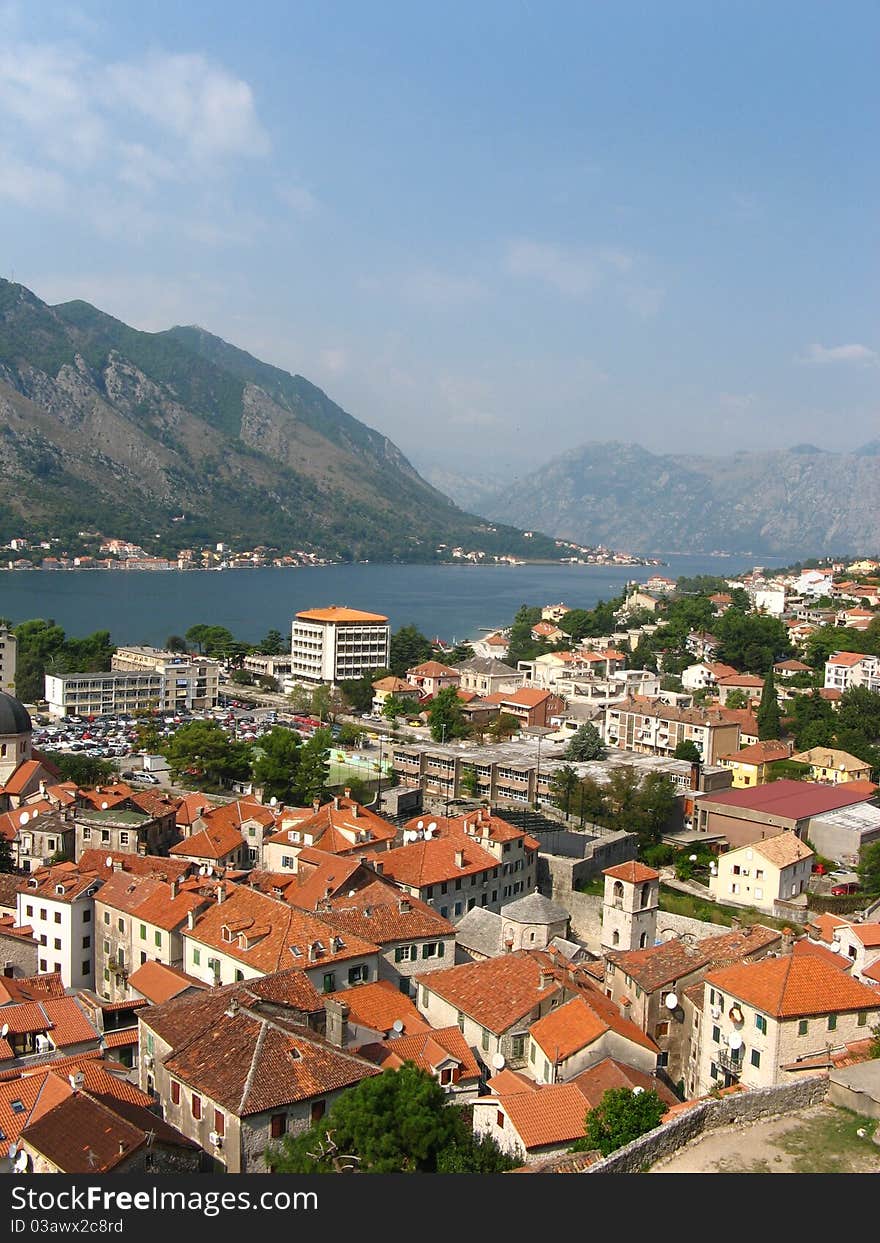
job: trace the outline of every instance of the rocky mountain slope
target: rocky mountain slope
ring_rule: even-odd
[[[876,552],[880,543],[880,442],[874,442],[849,455],[825,452],[812,445],[799,445],[787,450],[711,455],[653,454],[635,444],[592,443],[566,453],[508,487],[480,499],[480,512],[493,519],[537,528],[561,538],[627,549],[640,554],[721,552],[807,556],[829,551]]]
[[[249,545],[305,548],[327,556],[379,559],[431,560],[439,543],[535,557],[556,552],[551,540],[496,526],[465,512],[423,480],[392,441],[350,416],[307,380],[267,365],[199,328],[177,328],[154,334],[137,331],[81,301],[49,307],[24,287],[0,280],[0,534],[72,534],[84,527],[141,541],[156,549],[223,540]]]

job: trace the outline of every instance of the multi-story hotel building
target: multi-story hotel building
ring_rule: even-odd
[[[334,684],[344,680],[355,679],[372,670],[387,667],[390,659],[390,625],[387,617],[344,607],[334,606],[300,611],[292,622],[291,656],[291,677],[296,681]]]
[[[45,694],[50,714],[57,717],[115,715],[157,710],[166,712],[199,711],[216,706],[219,692],[219,663],[205,658],[163,651],[147,647],[126,647],[118,649],[112,660],[112,671],[45,676]]]
[[[167,711],[200,711],[217,706],[219,691],[219,662],[204,657],[152,648],[152,647],[119,647],[110,662],[113,671],[146,673],[155,672],[163,677],[163,700],[160,706]]]

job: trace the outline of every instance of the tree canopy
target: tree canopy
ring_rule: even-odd
[[[447,1103],[444,1090],[434,1077],[407,1061],[399,1070],[388,1070],[365,1079],[339,1096],[323,1119],[304,1132],[284,1137],[278,1144],[269,1146],[264,1159],[274,1173],[313,1174],[334,1172],[332,1156],[336,1152],[356,1158],[355,1170],[362,1173],[492,1173],[512,1168],[518,1163],[502,1154],[491,1139],[474,1137],[458,1107]]]
[[[563,754],[565,759],[580,762],[603,759],[606,754],[606,749],[599,732],[593,724],[587,722],[579,727],[572,736]]]
[[[430,640],[417,629],[413,624],[400,627],[390,638],[389,668],[394,675],[402,678],[408,669],[431,659],[434,653],[434,647]]]
[[[430,703],[428,721],[432,739],[436,741],[446,741],[467,736],[470,731],[462,709],[462,704],[455,687],[450,686],[438,692]]]
[[[585,1127],[585,1140],[579,1141],[576,1146],[589,1150],[598,1149],[604,1157],[629,1143],[658,1126],[667,1108],[655,1090],[642,1090],[620,1087],[607,1089],[598,1105],[587,1113]]]

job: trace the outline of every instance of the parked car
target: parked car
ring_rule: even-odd
[[[844,896],[854,894],[860,892],[860,887],[858,883],[850,882],[846,882],[834,886],[831,890],[832,896]]]

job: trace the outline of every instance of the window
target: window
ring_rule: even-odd
[[[61,938],[54,938],[54,948],[57,952],[61,950]]]
[[[518,1036],[514,1036],[512,1042],[512,1056],[515,1058],[519,1058],[523,1057],[525,1048],[525,1035],[520,1035]]]
[[[140,951],[140,964],[142,965],[146,962],[148,957],[146,951]]]
[[[193,1119],[201,1119],[201,1097],[193,1093],[191,1100],[191,1111]]]
[[[428,885],[425,891],[425,897],[430,900],[433,896],[433,889],[434,889],[433,885]]]
[[[440,891],[441,889],[441,894],[446,894],[448,891],[448,883],[444,881],[441,884]]]
[[[719,1043],[720,1039],[720,1028],[715,1024],[712,1029],[712,1039],[715,1044]]]
[[[27,904],[25,910],[26,908],[26,917],[33,917],[33,907],[31,904]]]
[[[45,946],[47,945],[47,938],[46,934],[41,934],[39,940],[40,945]]]
[[[710,1077],[715,1081],[718,1077],[718,1068],[716,1063],[712,1062],[710,1064]]]
[[[235,974],[235,978],[234,976],[236,982],[240,982],[244,980],[244,974],[242,970],[236,968]]]
[[[285,1135],[287,1119],[285,1114],[276,1114],[271,1116],[270,1123],[270,1133],[272,1139],[277,1139]]]
[[[808,1020],[803,1019],[798,1022],[798,1035],[803,1036],[808,1034]]]
[[[348,984],[353,984],[368,980],[369,972],[368,968],[366,964],[359,964],[350,968],[348,972]]]
[[[829,1014],[827,1020],[827,1030],[832,1031],[836,1030],[837,1024],[837,1014]]]
[[[54,912],[54,921],[57,925],[61,923],[61,912]]]
[[[214,1113],[214,1130],[219,1136],[223,1136],[225,1133],[225,1115],[219,1109],[215,1108]]]
[[[120,833],[120,845],[127,846],[129,842],[129,833],[124,831]]]
[[[119,918],[118,923],[118,929],[120,933],[125,933],[125,922],[123,918]]]
[[[335,972],[328,972],[323,975],[323,990],[325,993],[334,991],[335,987]]]
[[[476,906],[476,898],[470,898],[467,903],[467,910],[470,911]]]
[[[105,955],[110,955],[110,942],[107,940],[103,940],[103,951]]]
[[[489,1050],[490,1045],[490,1034],[488,1029],[483,1028],[481,1036],[481,1047],[484,1052]]]
[[[440,913],[442,918],[448,918],[448,906],[444,906],[440,908]]]
[[[761,900],[763,897],[763,891],[761,887],[755,887],[754,895],[757,900]]]
[[[767,1031],[767,1020],[763,1015],[757,1014],[755,1016],[755,1026],[762,1034],[766,1035]]]
[[[750,1056],[751,1065],[756,1068],[760,1068],[761,1054],[757,1049],[752,1049]]]
[[[530,1043],[529,1058],[530,1063],[534,1064],[536,1055],[536,1046],[532,1043]]]
[[[154,934],[154,939],[156,947],[161,948],[162,942],[162,935],[160,930],[156,930]]]
[[[104,924],[109,926],[111,919],[110,912],[106,909],[103,914],[103,920]]]
[[[139,934],[141,940],[146,940],[147,936],[146,925],[141,923],[139,927]]]
[[[861,1027],[867,1025],[867,1012],[859,1012],[857,1016],[857,1026]]]
[[[496,1124],[499,1129],[503,1129],[505,1124],[505,1116],[501,1110],[498,1110],[496,1114]]]
[[[455,890],[461,890],[462,884],[461,878],[457,878],[455,882]]]
[[[324,1116],[326,1112],[326,1100],[323,1099],[312,1102],[310,1110],[310,1121],[313,1124],[321,1120]]]
[[[81,974],[84,976],[89,976],[91,973],[91,960],[86,960],[82,962],[81,969]]]
[[[83,911],[82,918],[82,923],[90,923],[92,915],[91,909],[88,908]]]
[[[459,1030],[463,1032],[465,1023],[465,1016],[463,1012],[459,1011],[457,1018],[457,1022]]]
[[[439,1080],[442,1085],[446,1085],[452,1082],[452,1068],[443,1068],[440,1073]]]
[[[427,1007],[429,999],[429,993],[428,989],[423,986],[422,991],[422,1006]]]
[[[456,902],[454,906],[454,915],[458,916],[462,914],[463,904],[460,902]]]
[[[193,964],[197,966],[200,965],[201,960],[200,947],[193,947],[192,958]]]
[[[171,1100],[173,1104],[179,1104],[180,1100],[180,1082],[173,1080],[171,1082]]]

